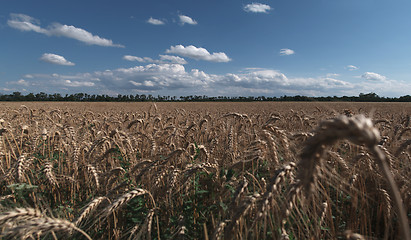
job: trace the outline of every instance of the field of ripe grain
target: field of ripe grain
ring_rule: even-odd
[[[194,239],[410,239],[411,199],[411,103],[174,103],[62,103],[40,102],[8,103],[0,102],[0,235],[4,239]]]

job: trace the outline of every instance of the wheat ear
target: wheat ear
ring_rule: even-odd
[[[391,173],[388,165],[386,156],[378,145],[380,139],[380,135],[378,129],[374,128],[371,120],[362,115],[358,115],[349,117],[343,115],[339,117],[321,122],[319,126],[316,130],[314,136],[307,140],[306,145],[301,154],[301,159],[297,165],[298,169],[296,182],[291,188],[288,202],[288,206],[286,210],[286,215],[288,216],[292,208],[297,195],[303,190],[306,195],[314,190],[314,187],[318,173],[318,169],[321,162],[322,155],[327,145],[332,145],[337,141],[341,139],[347,139],[355,144],[367,146],[372,154],[375,156],[375,160],[379,166],[389,184],[396,205],[399,211],[400,226],[404,239],[411,240],[411,235],[409,229],[408,220],[405,209],[403,205],[400,193]]]
[[[222,221],[219,225],[215,230],[213,234],[213,235],[212,239],[214,240],[218,240],[222,239],[225,226],[226,226],[226,222]]]
[[[36,218],[40,218],[42,217],[42,213],[39,210],[30,208],[17,208],[8,212],[3,213],[0,217],[0,226],[4,225],[5,223],[17,220],[28,220]]]
[[[114,202],[103,210],[103,216],[107,216],[111,214],[111,213],[119,208],[129,201],[135,197],[149,193],[147,190],[142,189],[138,188],[139,189],[133,190],[125,194],[120,197]]]
[[[19,236],[21,239],[25,239],[29,237],[35,233],[46,233],[50,231],[57,232],[70,232],[74,230],[81,233],[85,237],[89,240],[91,240],[90,236],[82,230],[77,227],[69,221],[64,219],[59,219],[44,217],[42,218],[37,218],[31,221],[27,221],[25,224],[21,224],[16,227],[9,229],[5,232],[4,237],[8,237],[15,238]]]
[[[107,199],[107,197],[98,197],[89,203],[81,214],[78,218],[75,223],[76,226],[80,226],[79,225],[90,213],[96,209],[98,205],[100,205],[103,201]]]
[[[357,233],[355,233],[350,230],[346,230],[345,232],[344,230],[344,236],[345,236],[347,240],[365,240],[364,236],[361,235]]]
[[[90,164],[85,165],[87,166],[87,170],[91,173],[95,181],[96,187],[98,189],[100,185],[99,182],[99,178],[98,173],[95,167]]]
[[[53,172],[53,167],[51,162],[47,162],[44,167],[44,172],[46,176],[46,177],[49,181],[49,182],[52,186],[56,186],[59,187],[58,183],[55,176]]]
[[[270,203],[271,203],[278,192],[281,184],[284,182],[287,177],[292,177],[292,173],[296,166],[295,162],[290,162],[290,163],[286,165],[282,168],[277,170],[274,176],[271,180],[269,184],[265,193],[260,200],[260,203],[257,215],[258,218],[261,218],[267,215],[270,208]]]
[[[26,178],[25,177],[25,172],[27,169],[29,164],[26,160],[26,154],[25,156],[24,154],[20,156],[17,161],[17,175],[16,177],[18,182],[24,182]]]

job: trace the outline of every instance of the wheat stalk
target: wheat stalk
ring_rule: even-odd
[[[283,167],[283,168],[277,170],[270,182],[270,183],[265,193],[259,201],[260,202],[259,207],[259,209],[257,213],[257,218],[261,218],[267,215],[270,207],[270,204],[278,192],[281,183],[285,181],[285,178],[290,177],[292,177],[292,173],[296,166],[296,164],[292,162]]]
[[[137,234],[135,238],[133,239],[141,239],[141,238],[142,235],[145,231],[147,235],[146,235],[148,240],[151,240],[151,233],[153,217],[155,212],[154,209],[151,209],[147,215],[147,216],[140,230]],[[129,239],[131,239],[133,232],[132,233]],[[137,230],[136,228],[135,230]]]
[[[318,169],[322,159],[322,155],[327,145],[332,145],[338,140],[343,139],[347,139],[356,144],[367,146],[370,151],[375,157],[375,159],[389,184],[396,205],[399,211],[400,221],[400,226],[404,239],[411,240],[411,236],[408,226],[408,221],[406,216],[406,212],[402,203],[401,196],[396,185],[389,169],[385,155],[378,146],[380,135],[377,129],[374,128],[371,120],[361,115],[350,117],[342,116],[329,120],[323,121],[315,131],[315,135],[308,140],[301,154],[301,159],[297,165],[298,169],[296,182],[292,187],[289,195],[288,206],[286,209],[286,215],[287,217],[294,205],[295,200],[298,194],[303,190],[306,196],[313,191],[316,183],[316,179],[318,175]]]
[[[257,192],[252,196],[247,196],[239,207],[234,211],[230,222],[227,226],[224,231],[224,238],[226,239],[230,239],[234,238],[236,234],[234,233],[235,228],[239,225],[240,221],[240,219],[244,217],[250,210],[250,209],[254,207],[257,200],[260,196]]]

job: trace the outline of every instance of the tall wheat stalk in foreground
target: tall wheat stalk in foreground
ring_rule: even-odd
[[[400,228],[404,239],[411,240],[407,213],[403,204],[400,193],[392,175],[388,164],[386,155],[380,148],[378,144],[381,140],[379,131],[373,127],[372,120],[362,115],[358,115],[350,117],[344,115],[330,120],[323,121],[316,130],[314,136],[308,139],[301,155],[301,159],[298,164],[297,180],[290,190],[289,205],[286,211],[286,215],[289,215],[289,212],[293,205],[297,196],[302,189],[307,197],[314,189],[319,168],[325,148],[332,145],[338,140],[343,139],[347,139],[352,142],[359,145],[365,145],[374,156],[375,160],[388,183],[398,211],[400,223]]]

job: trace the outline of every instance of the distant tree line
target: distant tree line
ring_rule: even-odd
[[[345,96],[339,97],[335,96],[321,97],[311,97],[298,95],[292,96],[271,97],[261,96],[256,97],[252,96],[245,97],[239,96],[234,97],[222,96],[215,97],[192,95],[175,97],[177,96],[154,96],[150,94],[123,95],[119,94],[116,96],[89,94],[85,93],[65,94],[64,96],[58,93],[50,94],[42,92],[35,94],[31,93],[24,95],[19,92],[14,92],[11,94],[0,94],[0,101],[47,101],[90,102],[243,102],[266,101],[297,101],[301,102],[306,101],[322,101],[359,102],[411,102],[411,96],[407,95],[399,97],[381,97],[374,93],[360,93],[359,96]]]

